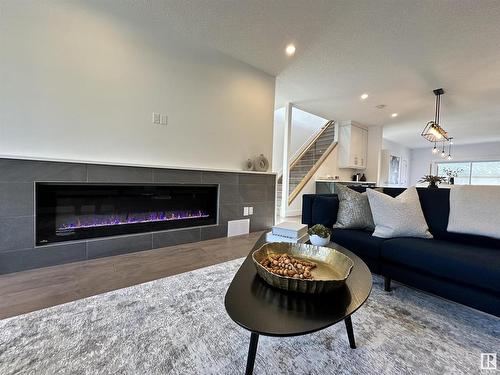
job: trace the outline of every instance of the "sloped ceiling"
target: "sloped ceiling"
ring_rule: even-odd
[[[353,1],[335,0],[138,0],[90,0],[93,5],[137,20],[150,27],[163,28],[167,38],[170,32],[183,35],[248,63],[277,77],[276,107],[290,101],[302,109],[330,119],[351,119],[367,125],[384,125],[384,137],[413,148],[429,145],[419,135],[425,123],[433,118],[434,104],[433,89],[443,87],[446,92],[442,99],[442,124],[456,139],[457,144],[500,140],[500,0],[357,0]],[[284,48],[290,42],[296,43],[297,53],[293,58],[286,58]],[[362,102],[359,97],[366,91],[370,97]],[[374,108],[380,104],[387,105],[381,110]],[[389,115],[395,112],[399,114],[395,119]]]

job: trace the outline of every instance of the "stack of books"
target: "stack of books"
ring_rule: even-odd
[[[284,222],[277,225],[273,226],[271,231],[266,234],[266,242],[277,242],[300,243],[304,243],[308,241],[309,237],[307,233],[308,229],[307,225],[291,222]]]

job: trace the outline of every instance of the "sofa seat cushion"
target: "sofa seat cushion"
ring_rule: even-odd
[[[407,238],[397,238],[384,241],[381,247],[381,253],[382,261],[403,265],[413,269],[464,284],[471,285],[500,293],[500,253],[497,249],[473,246],[431,239]]]
[[[385,240],[381,238],[373,237],[371,232],[362,230],[346,229],[335,229],[334,227],[330,240],[346,248],[362,258],[366,257],[378,260],[380,259],[380,255],[381,245]]]

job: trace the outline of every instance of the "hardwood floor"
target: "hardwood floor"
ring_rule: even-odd
[[[27,271],[0,276],[0,320],[9,317],[56,305],[102,293],[177,274],[203,267],[246,256],[262,233],[256,232],[248,235],[217,239],[116,256]]]

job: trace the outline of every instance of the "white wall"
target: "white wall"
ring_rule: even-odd
[[[482,143],[462,145],[453,145],[452,151],[453,161],[496,160],[500,160],[500,142],[489,142],[487,143]],[[432,174],[436,173],[435,161],[443,161],[439,154],[438,155],[432,154],[432,146],[431,143],[429,147],[416,149],[411,150],[411,171],[410,180],[411,184],[416,184],[419,179],[423,176],[429,174],[430,167],[432,166]]]
[[[368,128],[367,156],[367,163],[365,173],[368,182],[369,181],[379,183],[380,165],[381,151],[383,143],[383,127],[379,126],[372,126]]]
[[[326,124],[328,120],[310,113],[306,112],[292,106],[292,127],[291,131],[289,152],[288,153],[291,158],[301,150],[305,143],[309,140]],[[283,139],[285,123],[285,107],[275,109],[274,116],[273,145],[273,171],[278,172],[282,170],[283,158],[283,147],[284,139]]]
[[[382,155],[380,163],[380,180],[379,182],[380,186],[400,186],[405,187],[409,186],[410,179],[411,161],[411,150],[408,148],[402,145],[386,139],[383,139],[382,146]],[[400,157],[400,184],[390,184],[388,178],[388,167],[389,159],[387,158],[391,155]],[[402,165],[406,164],[406,171],[404,166]]]
[[[274,97],[274,78],[243,63],[213,50],[191,44],[152,26],[153,22],[142,24],[117,16],[118,12],[107,11],[85,2],[3,1],[0,10],[0,154],[4,156],[28,156],[44,158],[192,167],[207,167],[225,169],[240,169],[247,158],[263,154],[271,159]],[[152,111],[168,114],[167,127],[151,124]]]

